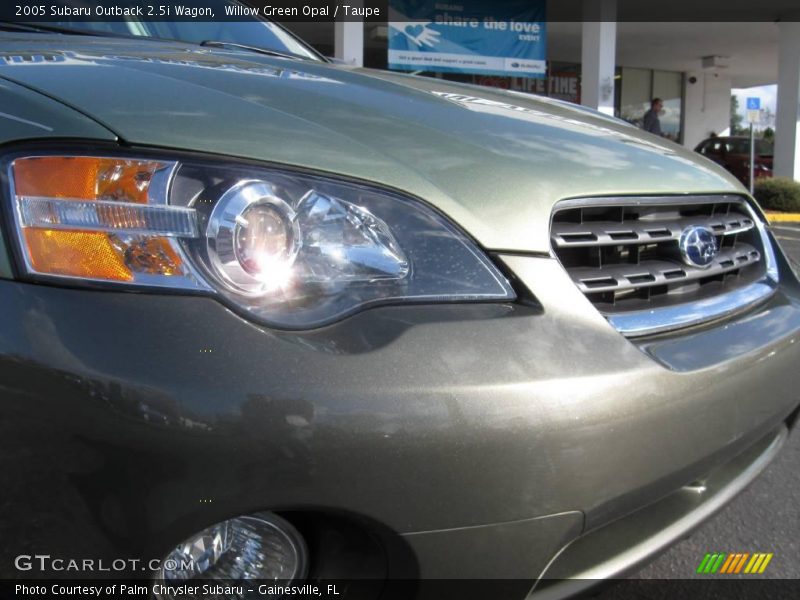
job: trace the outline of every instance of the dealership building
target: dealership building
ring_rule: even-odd
[[[674,0],[666,7],[636,0],[530,0],[531,4],[544,9],[546,37],[544,71],[540,76],[511,76],[504,74],[434,72],[412,68],[403,69],[429,76],[541,94],[589,106],[639,125],[652,97],[662,98],[665,106],[660,125],[665,136],[691,148],[712,134],[723,135],[729,133],[731,90],[778,83],[777,114],[766,116],[776,132],[774,166],[775,174],[800,179],[800,10],[797,0],[694,0]],[[288,23],[289,27],[324,53],[351,64],[388,69],[391,29],[387,23],[354,21],[330,23]],[[483,0],[487,15],[493,14],[505,3],[520,6],[519,0]],[[447,6],[456,8],[468,2],[447,2]]]

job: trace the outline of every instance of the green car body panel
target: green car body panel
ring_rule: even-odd
[[[526,293],[517,302],[376,307],[312,331],[276,331],[247,321],[212,298],[80,289],[6,280],[1,282],[2,453],[0,483],[9,493],[0,533],[27,551],[46,545],[51,555],[160,556],[195,531],[234,515],[272,509],[299,521],[302,530],[367,531],[366,540],[341,533],[361,559],[323,576],[538,578],[562,549],[588,531],[601,536],[605,527],[660,499],[672,498],[673,540],[698,523],[684,518],[709,508],[764,466],[757,460],[778,442],[798,402],[796,369],[800,356],[800,289],[780,250],[775,248],[782,284],[766,302],[725,322],[635,341],[622,336],[589,302],[551,253],[550,224],[555,204],[562,199],[605,196],[747,194],[730,174],[678,145],[658,140],[617,120],[562,103],[424,78],[173,43],[3,33],[0,55],[0,114],[0,141],[8,150],[59,143],[191,152],[325,173],[401,191],[431,204],[466,231]],[[140,399],[174,415],[189,414],[209,425],[203,433],[169,419],[162,425],[147,424],[132,408]],[[711,472],[721,484],[680,513],[673,494]],[[607,574],[618,574],[664,546],[606,530],[639,551]],[[39,495],[42,476],[59,495],[58,507]],[[755,447],[763,449],[744,466],[730,461]],[[311,555],[332,551],[318,535]],[[4,555],[0,575],[15,576]],[[39,525],[32,532],[25,523],[35,514]],[[11,276],[9,256],[0,273]]]
[[[289,61],[263,56],[156,43],[146,44],[97,38],[73,43],[72,53],[63,53],[64,42],[4,44],[5,64],[0,64],[0,76],[57,98],[91,116],[130,144],[177,148],[291,165],[375,182],[425,199],[459,223],[486,248],[543,252],[549,251],[549,216],[555,201],[570,197],[627,194],[687,193],[741,191],[741,185],[731,175],[710,161],[699,162],[694,152],[674,144],[655,142],[649,135],[619,121],[526,95],[516,95],[457,85],[438,80],[303,61]],[[15,53],[50,58],[35,62],[10,60]]]
[[[99,125],[91,119],[60,103],[8,80],[0,80],[0,143],[4,143],[23,140],[70,138],[79,139],[84,138],[115,142],[117,138],[113,133]],[[12,272],[6,245],[4,242],[0,251],[0,277],[11,278]],[[0,231],[0,239],[5,234]]]

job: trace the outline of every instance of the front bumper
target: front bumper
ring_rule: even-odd
[[[687,534],[722,507],[757,477],[782,448],[787,436],[787,428],[782,425],[744,452],[699,480],[646,507],[581,536],[562,549],[541,575],[534,588],[535,600],[543,600],[575,596],[598,584],[602,580],[622,577],[637,565],[645,562]]]
[[[248,323],[211,299],[66,289],[1,281],[0,369],[3,385],[0,401],[0,487],[5,490],[0,575],[5,578],[54,575],[15,570],[13,557],[22,554],[107,558],[160,558],[179,541],[212,523],[237,515],[272,509],[301,524],[313,539],[312,554],[331,552],[326,536],[313,533],[329,521],[348,524],[338,530],[364,533],[362,559],[346,564],[329,560],[317,575],[447,578],[492,577],[535,579],[562,548],[581,535],[657,500],[724,465],[779,427],[798,404],[795,369],[800,359],[800,292],[790,276],[767,304],[727,322],[635,344],[621,336],[593,308],[552,258],[499,257],[538,301],[509,304],[386,307],[369,310],[330,327],[305,333],[270,331]],[[369,546],[381,557],[366,567]]]

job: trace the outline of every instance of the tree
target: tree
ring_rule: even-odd
[[[765,105],[761,112],[761,121],[760,125],[764,126],[766,128],[770,128],[774,127],[775,121],[775,116],[770,107]]]
[[[774,131],[771,127],[767,127],[763,132],[762,135],[763,139],[767,141],[773,142],[774,140]]]
[[[744,132],[744,128],[742,127],[743,117],[739,112],[739,103],[737,95],[731,95],[730,112],[730,135],[737,135]]]

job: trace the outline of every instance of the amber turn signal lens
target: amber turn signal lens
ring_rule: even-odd
[[[113,244],[108,234],[100,232],[62,231],[32,228],[24,230],[24,236],[31,265],[37,272],[58,275],[118,281],[130,281],[134,278],[131,271],[125,264],[124,252]]]
[[[187,275],[176,241],[178,237],[192,238],[198,234],[195,210],[184,207],[173,207],[160,202],[152,202],[151,192],[160,200],[166,197],[168,177],[153,178],[159,171],[165,174],[176,164],[147,160],[75,156],[33,156],[13,160],[12,167],[17,223],[21,230],[21,239],[29,270],[34,273],[86,279],[137,283],[140,279],[155,276],[177,277]]]
[[[185,274],[182,265],[182,260],[172,246],[169,240],[162,238],[142,237],[137,240],[132,240],[127,246],[125,253],[126,265],[135,272],[151,275],[176,276]]]
[[[16,194],[20,196],[89,200],[117,200],[126,202],[147,203],[150,184],[154,173],[165,165],[155,161],[145,161],[89,157],[44,156],[46,157],[31,157],[15,160],[13,166]]]

